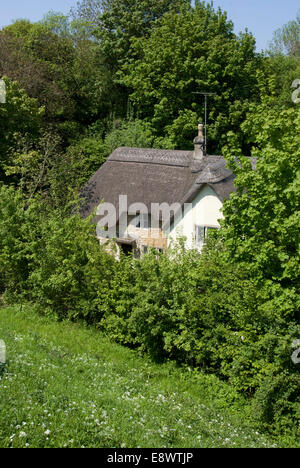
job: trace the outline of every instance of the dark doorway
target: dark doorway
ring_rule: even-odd
[[[125,255],[129,255],[128,256],[133,254],[133,245],[127,244],[120,244],[120,247],[122,251]]]

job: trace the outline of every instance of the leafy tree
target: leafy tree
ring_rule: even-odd
[[[190,1],[170,0],[113,0],[109,2],[109,6],[103,9],[103,14],[98,17],[99,25],[95,32],[96,37],[100,40],[107,61],[112,69],[114,69],[127,60],[130,55],[131,43],[134,38],[146,38],[155,25],[155,22],[167,12],[171,10],[177,13],[181,4],[189,5]]]
[[[110,155],[112,151],[119,147],[124,146],[144,148],[148,148],[153,146],[153,131],[150,125],[143,121],[136,119],[138,120],[120,121],[114,121],[114,127],[107,134],[104,141],[107,151],[107,155]]]
[[[190,5],[190,0],[116,0],[82,0],[77,3],[77,8],[73,8],[71,12],[74,19],[80,19],[94,27],[93,35],[100,39],[105,55],[110,62],[111,66],[115,66],[116,64],[125,59],[129,51],[132,38],[137,37],[145,37],[153,27],[157,19],[161,17],[167,12],[171,10],[178,11],[181,5]]]
[[[270,108],[268,100],[273,98],[268,98],[259,106],[253,106],[242,128],[255,143],[252,153],[253,157],[257,158],[256,169],[252,169],[250,162],[241,156],[241,151],[232,138],[231,149],[226,149],[225,153],[236,176],[237,192],[231,196],[230,201],[225,202],[223,210],[225,216],[224,231],[227,247],[232,258],[247,265],[256,281],[269,282],[272,288],[280,287],[281,305],[278,293],[277,304],[283,310],[298,311],[300,305],[299,298],[300,276],[299,264],[300,226],[300,157],[299,153],[300,141],[300,108],[296,105],[292,108],[279,111],[275,108]]]
[[[209,123],[213,122],[209,129],[210,151],[220,151],[223,135],[231,129],[238,131],[250,102],[257,99],[256,69],[260,66],[260,59],[255,53],[255,40],[251,34],[245,33],[236,38],[233,32],[233,24],[221,10],[215,11],[211,5],[207,5],[203,2],[196,2],[195,7],[184,7],[179,15],[175,12],[167,13],[158,21],[148,37],[135,40],[133,44],[135,54],[134,58],[124,65],[119,80],[133,91],[129,97],[142,118],[149,118],[159,137],[168,134],[174,146],[190,149],[195,131],[186,132],[184,143],[180,132],[174,131],[180,122],[185,128],[193,111],[193,121],[204,117],[204,100],[194,92],[212,92],[217,94],[211,97],[209,107]]]
[[[251,314],[243,312],[239,315],[245,318],[239,323],[246,343],[235,350],[227,349],[228,355],[233,352],[231,376],[237,382],[244,376],[252,374],[251,367],[256,368],[258,390],[255,395],[254,406],[256,417],[265,424],[277,423],[279,427],[299,425],[299,368],[291,361],[293,337],[299,337],[300,283],[300,155],[300,107],[296,103],[291,107],[279,108],[275,95],[266,95],[259,106],[251,106],[246,120],[242,126],[243,130],[255,144],[251,155],[256,158],[256,168],[253,169],[249,159],[242,157],[242,151],[231,133],[229,146],[225,150],[225,156],[236,175],[236,193],[231,195],[231,199],[225,202],[223,208],[225,219],[220,234],[225,241],[228,262],[244,269],[249,276],[262,302],[252,309]]]
[[[73,18],[79,18],[89,22],[93,28],[100,25],[100,18],[103,13],[108,9],[111,3],[111,0],[80,0],[82,1],[77,1],[77,5],[71,9],[71,14]]]
[[[269,105],[276,106],[280,109],[283,107],[293,107],[293,102],[291,98],[291,85],[296,79],[300,77],[300,16],[298,15],[296,20],[290,22],[274,33],[274,37],[263,65],[263,71],[260,77],[260,91],[265,98],[268,94],[273,96],[274,100],[269,100]],[[262,86],[263,81],[264,85]]]
[[[43,18],[39,23],[46,26],[53,33],[58,36],[70,39],[76,45],[80,41],[86,39],[90,39],[87,20],[80,19],[76,19],[72,20],[69,16],[52,10],[45,14]]]
[[[292,98],[292,84],[296,79],[300,77],[300,59],[298,58],[282,55],[271,55],[265,59],[261,72],[258,75],[258,81],[261,98],[265,100],[269,97],[267,101],[270,107],[276,107],[279,111],[285,108],[290,108],[295,107]]]
[[[0,180],[5,180],[5,172],[7,167],[11,162],[11,153],[17,142],[21,139],[25,140],[27,145],[31,141],[37,141],[40,133],[44,111],[43,107],[39,107],[36,100],[28,97],[24,90],[20,87],[18,83],[5,78],[6,88],[6,104],[0,104]]]
[[[114,258],[103,251],[93,233],[94,229],[90,219],[84,220],[77,214],[73,212],[71,216],[65,216],[64,210],[46,205],[43,198],[37,197],[31,200],[25,200],[22,191],[0,185],[0,293],[5,292],[8,299],[12,300],[17,297],[29,300],[33,300],[42,307],[44,312],[47,307],[60,318],[70,317],[74,318],[85,317],[89,321],[96,317],[98,300],[96,286],[107,283],[109,277],[113,277],[113,271],[116,265]],[[74,210],[74,200],[72,204]]]
[[[295,20],[290,21],[281,28],[280,28],[274,32],[273,39],[270,45],[270,52],[273,54],[285,54],[296,57],[300,57],[300,14],[299,12]]]
[[[45,26],[62,40],[66,40],[71,44],[74,52],[74,56],[70,70],[66,72],[70,75],[67,84],[67,91],[75,103],[74,119],[84,124],[89,124],[98,118],[105,119],[111,110],[111,75],[105,66],[104,61],[102,48],[91,35],[89,23],[87,20],[79,18],[73,19],[60,13],[50,12],[43,18],[41,24]]]
[[[85,32],[85,26],[79,21],[71,23],[67,17],[55,13],[47,15],[41,23],[32,23],[22,20],[0,31],[0,72],[20,82],[30,96],[37,98],[40,104],[45,106],[45,118],[47,122],[53,122],[59,126],[62,125],[62,135],[65,134],[67,141],[70,135],[66,134],[65,122],[69,121],[84,124],[91,123],[100,116],[109,114],[109,98],[110,76],[103,65],[99,46],[88,38]]]
[[[110,96],[110,108],[117,117],[125,117],[128,103],[128,91],[125,86],[118,82],[116,78],[116,73],[122,64],[126,62],[133,56],[132,41],[136,38],[144,39],[148,37],[151,30],[155,27],[156,21],[160,18],[167,12],[171,10],[178,12],[181,5],[187,5],[191,2],[188,0],[140,0],[83,0],[77,4],[77,9],[72,10],[73,18],[84,20],[88,29],[92,26],[93,30],[92,35],[100,47],[99,59],[110,80],[106,82],[109,98]]]
[[[20,20],[2,30],[0,34],[0,42],[2,45],[0,52],[0,70],[12,79],[17,80],[26,91],[30,97],[37,98],[39,103],[45,107],[45,118],[49,121],[62,118],[70,118],[74,112],[74,103],[71,96],[68,93],[68,83],[70,80],[70,69],[73,59],[74,52],[70,41],[60,38],[50,31],[46,26],[35,23],[33,24],[28,21]]]
[[[47,120],[57,119],[62,117],[69,118],[74,114],[74,102],[68,91],[68,87],[71,79],[72,79],[71,68],[74,58],[74,50],[71,42],[67,39],[58,37],[56,34],[52,33],[46,25],[35,23],[31,23],[25,20],[20,20],[5,28],[1,32],[1,37],[9,51],[10,58],[8,64],[5,60],[5,48],[0,54],[0,61],[2,69],[9,77],[18,81],[26,90],[30,97],[37,98],[40,104],[45,106]]]

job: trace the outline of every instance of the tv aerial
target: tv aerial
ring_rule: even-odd
[[[204,153],[206,156],[207,152],[207,115],[208,101],[208,97],[211,96],[216,95],[217,93],[199,92],[192,92],[192,94],[196,94],[203,95],[205,99],[205,122],[204,127],[205,131],[204,142]]]

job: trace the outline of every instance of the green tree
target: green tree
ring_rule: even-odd
[[[259,82],[265,82],[265,86],[264,97],[267,94],[274,96],[274,101],[269,101],[270,105],[277,106],[278,108],[287,107],[293,107],[293,102],[291,98],[291,84],[298,78],[300,78],[300,15],[298,14],[297,19],[288,23],[274,33],[273,40],[270,45],[270,48],[267,52],[267,56],[264,62],[263,72]]]
[[[270,52],[273,54],[284,54],[296,57],[300,57],[300,12],[295,19],[290,21],[281,28],[278,29],[274,32],[273,39],[270,45]]]
[[[292,98],[292,83],[298,78],[300,78],[300,59],[298,58],[282,55],[272,55],[266,58],[263,64],[263,68],[258,75],[258,80],[261,98],[262,99],[266,99],[269,95],[268,104],[271,107],[276,107],[279,111],[285,108],[290,108],[294,106]]]
[[[16,144],[20,139],[24,139],[24,144],[29,144],[30,141],[38,140],[40,133],[44,111],[43,107],[39,107],[36,99],[29,98],[25,92],[17,82],[13,82],[7,78],[3,78],[6,84],[6,104],[0,104],[0,180],[6,180],[5,172],[7,167],[11,162],[11,155]]]
[[[227,349],[228,356],[232,354],[232,363],[224,367],[231,376],[231,380],[243,385],[247,374],[256,380],[255,386],[259,387],[255,395],[254,406],[256,417],[267,424],[277,423],[281,431],[283,426],[297,427],[299,423],[299,368],[292,361],[292,342],[299,336],[300,284],[300,137],[300,105],[295,103],[292,108],[278,106],[276,95],[266,95],[259,106],[251,106],[246,120],[241,128],[255,144],[251,155],[256,159],[251,162],[244,157],[234,135],[231,133],[229,146],[223,152],[236,176],[235,184],[237,190],[223,206],[224,222],[220,234],[224,240],[227,253],[227,262],[243,268],[255,286],[260,302],[256,307],[250,308],[251,314],[245,310],[238,314],[239,330],[243,330],[245,343],[237,348],[232,340],[232,347]]]
[[[99,25],[95,32],[95,36],[99,38],[107,61],[112,69],[117,68],[131,56],[131,43],[134,38],[147,38],[155,25],[155,22],[165,14],[170,11],[178,12],[181,5],[189,5],[190,1],[178,0],[125,0],[112,0],[99,17]]]
[[[269,106],[268,98],[259,106],[252,106],[250,113],[242,126],[244,131],[255,144],[251,155],[256,158],[256,170],[252,168],[250,161],[243,157],[240,148],[236,145],[232,134],[231,149],[225,148],[225,153],[236,176],[235,183],[237,190],[225,204],[223,210],[225,218],[223,234],[225,236],[230,258],[247,265],[256,281],[269,282],[271,288],[278,292],[277,303],[285,310],[298,311],[300,304],[299,294],[300,280],[300,170],[300,107],[295,104],[293,108],[280,110]],[[282,301],[281,305],[279,295]]]
[[[236,38],[233,32],[233,24],[221,10],[215,11],[213,7],[197,1],[195,7],[184,7],[179,14],[173,12],[167,13],[158,21],[148,37],[135,40],[133,45],[135,53],[134,58],[123,66],[119,81],[131,90],[130,99],[142,118],[149,119],[156,130],[158,136],[168,135],[174,146],[190,149],[195,131],[186,132],[184,142],[178,129],[179,123],[186,128],[193,112],[193,120],[204,118],[204,100],[193,92],[211,92],[217,95],[210,98],[209,111],[209,151],[220,151],[223,136],[230,128],[238,131],[250,102],[257,99],[256,70],[260,65],[260,59],[255,52],[255,40],[251,34],[245,33]]]
[[[66,83],[69,76],[68,69],[72,60],[71,56],[73,52],[70,44],[62,41],[45,27],[22,20],[17,22],[1,31],[0,36],[0,41],[2,45],[0,52],[0,66],[1,72],[13,79],[18,81],[28,94],[31,97],[37,98],[39,103],[45,107],[45,117],[47,121],[51,121],[62,118],[64,114],[68,119],[73,115],[74,109],[74,103],[68,94]]]
[[[66,38],[60,37],[53,33],[46,25],[30,22],[26,20],[20,20],[3,29],[0,34],[0,40],[4,44],[0,52],[0,67],[2,73],[19,82],[26,91],[30,97],[37,98],[39,103],[45,107],[45,117],[51,121],[62,118],[69,119],[73,117],[75,103],[68,91],[72,77],[71,69],[74,59],[74,50],[71,41]],[[5,60],[9,54],[9,62]]]
[[[81,130],[76,127],[92,123],[100,117],[105,116],[109,113],[110,99],[109,93],[111,78],[103,64],[101,52],[99,45],[89,39],[85,24],[81,21],[75,21],[71,22],[69,18],[61,14],[49,13],[42,22],[37,23],[21,20],[3,29],[0,33],[0,74],[4,74],[18,81],[31,97],[37,98],[40,105],[45,105],[45,121],[56,124],[67,141],[74,133],[74,127],[79,134]]]
[[[121,64],[125,63],[134,56],[132,45],[133,40],[137,38],[146,39],[155,26],[158,19],[162,17],[165,13],[171,10],[178,12],[181,6],[190,4],[190,0],[83,0],[77,4],[77,9],[72,10],[73,18],[84,20],[89,30],[93,28],[92,34],[100,48],[99,59],[110,80],[107,84],[108,95],[110,98],[110,107],[112,112],[118,117],[125,117],[126,115],[128,100],[128,91],[126,87],[117,80],[116,73],[120,68]]]
[[[104,64],[103,52],[102,48],[91,34],[89,22],[82,18],[73,19],[61,13],[56,13],[51,11],[42,19],[41,24],[47,27],[51,32],[59,37],[60,41],[68,41],[72,46],[74,55],[70,69],[65,70],[69,79],[66,84],[68,93],[75,103],[74,114],[74,119],[79,122],[85,125],[93,122],[99,118],[105,118],[110,113],[111,99],[111,75]]]

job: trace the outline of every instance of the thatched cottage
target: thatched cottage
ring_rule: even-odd
[[[234,175],[226,166],[224,157],[205,154],[205,146],[202,124],[199,124],[198,136],[194,140],[194,151],[187,151],[133,148],[123,147],[116,149],[88,182],[82,192],[85,202],[82,209],[82,215],[86,217],[97,210],[95,220],[98,224],[97,234],[101,243],[107,242],[107,239],[114,239],[117,245],[126,252],[134,251],[138,255],[147,251],[150,246],[158,250],[165,250],[172,241],[184,236],[188,248],[202,248],[209,229],[218,229],[222,214],[221,210],[224,201],[234,189]]]

